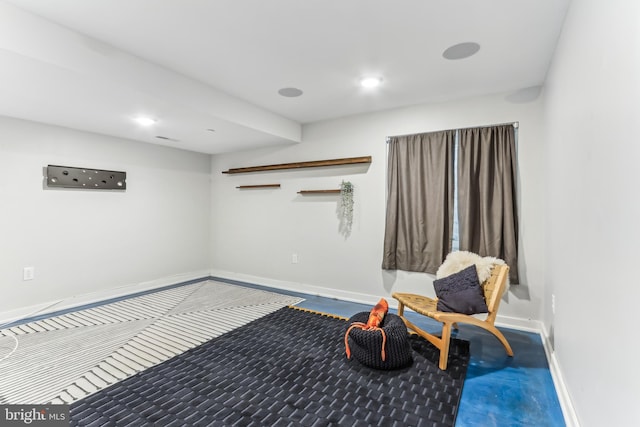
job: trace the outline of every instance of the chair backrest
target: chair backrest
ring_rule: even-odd
[[[494,264],[491,276],[482,284],[485,299],[488,309],[488,316],[486,320],[492,324],[494,323],[502,296],[505,290],[508,276],[509,268],[507,265],[498,264]]]

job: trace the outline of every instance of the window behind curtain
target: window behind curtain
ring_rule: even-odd
[[[437,132],[389,138],[387,215],[384,245],[383,268],[434,273],[451,250],[467,250],[485,256],[494,256],[505,260],[510,267],[510,283],[518,283],[517,255],[518,241],[518,222],[516,206],[516,173],[515,134],[513,124],[488,127]]]

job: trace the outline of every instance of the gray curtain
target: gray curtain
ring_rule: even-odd
[[[500,126],[460,130],[459,139],[458,170],[458,201],[460,249],[477,253],[482,256],[494,256],[502,259],[510,266],[510,281],[513,285],[519,282],[518,269],[518,223],[516,191],[516,153],[514,128],[511,124]]]
[[[382,268],[435,273],[450,250],[453,225],[453,203],[454,187],[453,160],[455,131],[443,131],[390,138],[388,149],[388,195],[383,259]]]

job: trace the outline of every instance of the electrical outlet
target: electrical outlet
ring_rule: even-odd
[[[292,264],[297,264],[299,262],[298,255],[297,253],[293,253],[292,256],[291,260]]]
[[[27,267],[24,267],[23,270],[23,281],[26,281],[33,280],[35,276],[35,267],[31,266]]]
[[[552,314],[555,314],[556,312],[556,301],[555,294],[552,294],[551,299],[551,304]]]

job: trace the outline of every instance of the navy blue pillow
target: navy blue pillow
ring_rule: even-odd
[[[436,294],[438,298],[437,307],[438,311],[468,314],[487,313],[488,309],[484,297],[482,289],[479,282],[475,265],[472,265],[459,272],[443,278],[434,281],[434,286]]]

